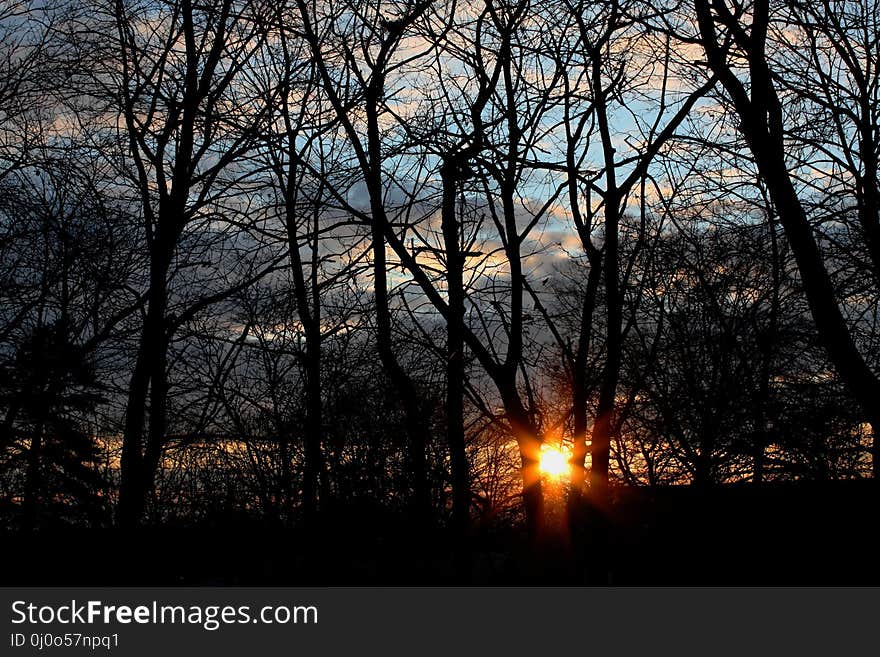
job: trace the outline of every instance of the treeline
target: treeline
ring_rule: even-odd
[[[303,526],[338,508],[406,513],[416,525],[524,522],[532,538],[542,534],[548,483],[539,466],[542,444],[561,445],[571,456],[571,480],[561,483],[569,510],[608,505],[616,486],[877,477],[880,404],[877,297],[880,290],[880,20],[875,0],[758,1],[526,0],[128,0],[50,3],[16,0],[0,9],[0,479],[5,526],[216,522],[242,517]]]

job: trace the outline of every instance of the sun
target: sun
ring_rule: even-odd
[[[569,474],[570,468],[568,457],[565,453],[556,447],[545,443],[541,448],[540,461],[540,469],[543,474],[553,478],[561,478]]]

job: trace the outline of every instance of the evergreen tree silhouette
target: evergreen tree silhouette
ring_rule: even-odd
[[[83,429],[83,419],[102,399],[100,385],[87,355],[81,347],[70,342],[59,323],[37,327],[19,346],[13,358],[0,368],[0,404],[5,410],[0,443],[6,456],[7,477],[18,483],[17,493],[11,500],[13,514],[23,528],[37,528],[55,525],[80,523],[101,524],[108,518],[105,481],[98,468],[100,454],[96,440]]]

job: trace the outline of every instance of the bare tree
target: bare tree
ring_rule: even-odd
[[[115,35],[109,55],[112,68],[97,78],[119,110],[127,152],[124,173],[138,194],[149,263],[146,312],[128,394],[122,456],[119,521],[128,526],[140,521],[145,498],[162,453],[167,422],[168,350],[174,331],[195,314],[228,294],[228,290],[206,294],[169,316],[169,285],[179,244],[193,224],[241,211],[224,202],[244,174],[233,166],[250,144],[252,127],[260,121],[266,109],[255,104],[238,83],[263,33],[259,3],[226,0],[200,5],[184,0],[167,3],[116,2],[109,10]],[[247,197],[233,201],[241,208]]]
[[[789,167],[790,163],[785,109],[778,80],[779,76],[768,48],[771,28],[782,15],[781,8],[767,0],[730,5],[723,0],[696,0],[695,6],[700,42],[706,54],[708,65],[719,78],[740,121],[739,126],[746,139],[794,254],[814,322],[834,366],[861,407],[876,436],[880,421],[876,401],[880,396],[880,381],[860,352],[841,309],[834,283],[826,267],[826,258]],[[863,218],[869,222],[866,238],[870,241],[877,219],[863,212]]]

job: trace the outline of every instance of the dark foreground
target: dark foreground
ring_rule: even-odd
[[[495,528],[476,531],[470,542],[469,566],[443,531],[418,533],[411,522],[366,509],[349,509],[322,519],[320,527],[312,531],[273,529],[251,524],[184,528],[151,528],[130,535],[114,530],[73,530],[7,534],[0,536],[6,556],[0,585],[342,585],[533,584],[702,585],[880,585],[880,487],[871,480],[725,487],[699,492],[691,488],[620,489],[615,506],[605,515],[585,514],[575,541],[559,537],[536,558],[519,531]],[[591,567],[597,560],[608,564],[607,569]]]

